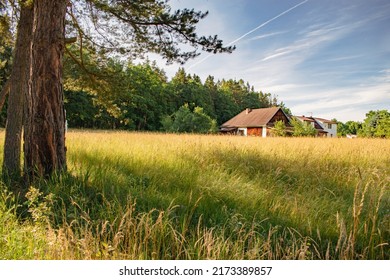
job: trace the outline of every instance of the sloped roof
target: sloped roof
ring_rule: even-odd
[[[335,124],[337,124],[337,122],[321,118],[316,117],[312,117],[315,119],[324,123]]]
[[[314,118],[312,117],[298,116],[294,116],[297,118],[301,120],[302,121],[315,122]]]
[[[314,123],[315,130],[316,129],[321,132],[327,133],[328,132],[324,131],[322,126],[317,120],[318,118],[311,117],[299,116],[295,116],[295,118],[297,118],[301,120],[301,121],[312,122]]]
[[[273,107],[271,108],[251,109],[247,109],[243,111],[228,121],[221,125],[222,129],[224,127],[259,127],[267,125],[273,117],[281,108],[279,107]]]

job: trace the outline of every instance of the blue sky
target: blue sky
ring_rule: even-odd
[[[362,121],[369,110],[390,109],[390,0],[224,0],[170,0],[173,9],[186,7],[209,12],[209,16],[198,25],[199,35],[218,35],[227,44],[233,42],[237,48],[233,54],[211,55],[205,53],[197,58],[186,63],[184,67],[188,73],[199,75],[204,80],[209,74],[218,79],[226,78],[243,79],[259,90],[277,95],[295,115],[311,115],[344,121],[351,120]],[[177,70],[179,65],[167,66],[159,62],[170,78]]]

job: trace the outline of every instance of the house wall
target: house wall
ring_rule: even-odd
[[[328,134],[324,132],[318,132],[318,136],[317,134],[318,137],[323,137],[324,138],[328,137]]]
[[[325,124],[325,128],[324,130],[328,132],[328,137],[336,138],[337,136],[337,124],[331,124],[331,128],[328,128],[328,124]]]
[[[247,135],[250,136],[262,136],[263,132],[263,128],[261,127],[257,127],[253,128],[247,128]]]
[[[273,116],[274,117],[270,120],[269,124],[272,124],[276,122],[276,121],[280,121],[281,120],[286,124],[290,123],[289,122],[287,118],[284,113],[280,110]]]
[[[238,128],[237,131],[237,135],[246,136],[248,135],[248,128]]]
[[[328,132],[327,135],[328,138],[336,138],[337,136],[337,124],[331,124],[325,123],[319,120],[317,120],[323,128],[324,131]]]
[[[263,139],[264,138],[268,136],[270,136],[270,130],[265,127],[263,127],[262,134]]]
[[[264,137],[269,137],[271,134],[271,130],[266,128],[267,127],[258,127],[254,128],[247,128],[247,135],[250,136],[256,136],[266,138]]]

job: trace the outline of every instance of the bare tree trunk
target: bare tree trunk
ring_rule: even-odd
[[[9,78],[3,87],[0,93],[0,111],[2,110],[6,100],[7,95],[8,96],[10,89],[10,81]]]
[[[29,93],[26,97],[26,113],[27,121],[25,125],[24,141],[25,167],[25,174],[28,175],[30,180],[35,176],[50,176],[53,172],[66,170],[65,124],[63,101],[62,72],[62,61],[64,49],[65,17],[67,1],[63,0],[36,0],[34,3],[34,19],[31,58],[31,67],[30,88]]]
[[[30,54],[32,27],[34,17],[32,5],[26,5],[22,3],[21,8],[20,19],[18,23],[17,37],[14,55],[14,61],[11,75],[7,83],[9,90],[7,117],[4,150],[3,173],[6,176],[12,178],[19,178],[21,174],[21,142],[23,125],[24,103],[24,97],[28,92],[28,83],[30,75]]]

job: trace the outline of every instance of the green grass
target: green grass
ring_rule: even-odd
[[[69,173],[36,183],[31,189],[27,201],[7,193],[4,184],[0,201],[0,244],[0,258],[11,259],[270,259],[389,259],[390,225],[390,141],[379,139],[262,138],[242,137],[155,134],[94,131],[71,131],[67,135]]]

